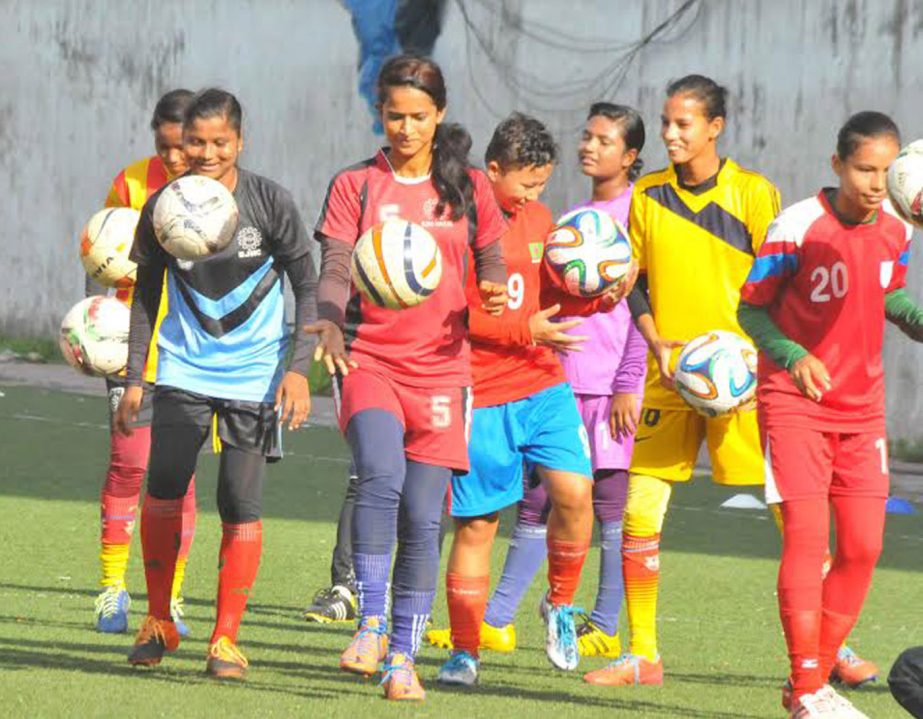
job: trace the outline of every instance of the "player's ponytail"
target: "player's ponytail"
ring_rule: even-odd
[[[433,143],[433,163],[431,171],[431,179],[440,200],[436,210],[440,216],[448,207],[452,221],[464,216],[473,199],[473,184],[467,172],[471,138],[460,125],[442,123],[437,127]],[[440,66],[430,59],[414,55],[401,55],[390,59],[383,65],[378,78],[378,94],[379,104],[385,104],[390,89],[396,87],[412,87],[428,94],[439,111],[445,109],[447,92]]]
[[[633,181],[639,177],[643,168],[643,161],[640,156],[646,139],[644,122],[639,113],[631,107],[607,102],[598,102],[591,105],[587,118],[588,120],[599,115],[617,123],[627,150],[635,149],[638,155],[628,171],[628,180]]]

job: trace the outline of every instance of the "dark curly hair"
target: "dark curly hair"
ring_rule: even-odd
[[[532,117],[515,111],[497,126],[485,152],[485,162],[495,161],[503,170],[520,167],[543,166],[557,162],[558,148],[548,129],[538,120]]]

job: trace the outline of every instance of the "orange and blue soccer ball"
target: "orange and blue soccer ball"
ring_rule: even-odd
[[[756,388],[756,350],[748,340],[732,332],[715,330],[701,335],[689,341],[679,354],[674,376],[675,387],[685,402],[697,412],[708,417],[720,416],[731,412],[754,399]]]
[[[545,261],[551,276],[563,290],[572,295],[584,297],[597,297],[621,281],[629,271],[631,260],[631,247],[627,232],[622,225],[608,214],[595,209],[587,208],[572,211],[562,216],[547,238],[545,246]]]
[[[442,274],[442,258],[437,242],[426,229],[414,223],[398,218],[390,218],[369,228],[357,241],[351,260],[351,271],[354,284],[368,300],[378,306],[393,309],[405,309],[420,304],[432,295],[438,287]]]

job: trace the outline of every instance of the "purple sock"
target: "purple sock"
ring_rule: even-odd
[[[600,529],[601,544],[599,582],[596,604],[589,619],[607,635],[614,635],[618,630],[618,620],[624,593],[621,550],[622,542],[622,521],[602,523]]]
[[[391,567],[391,554],[378,555],[358,553],[354,553],[353,558],[359,607],[360,620],[369,617],[378,617],[383,623],[388,614],[389,578]]]
[[[547,528],[543,525],[517,524],[512,535],[502,575],[489,601],[485,615],[486,623],[499,628],[512,623],[518,606],[534,579],[547,555]]]
[[[412,659],[419,649],[431,608],[435,593],[434,591],[411,591],[395,588],[393,600],[392,619],[392,628],[390,640],[390,653],[403,653]]]

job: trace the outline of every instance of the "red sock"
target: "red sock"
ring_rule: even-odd
[[[479,648],[480,632],[487,606],[490,580],[489,576],[467,577],[451,572],[446,573],[446,592],[452,639],[455,649],[463,650],[475,657],[479,656]]]
[[[547,540],[548,554],[548,577],[550,589],[548,597],[550,603],[555,606],[572,604],[589,547],[584,543],[560,540],[549,536]]]
[[[148,614],[160,619],[170,620],[170,603],[172,584],[182,529],[182,499],[159,499],[147,495],[142,508],[141,519],[141,537],[149,604]]]
[[[783,515],[783,544],[778,581],[778,595],[781,620],[789,653],[794,700],[819,689],[827,682],[820,669],[820,640],[822,620],[822,569],[829,536],[829,512],[827,498],[783,501],[780,507]]]
[[[138,427],[130,437],[113,432],[110,437],[110,459],[105,482],[101,492],[101,539],[105,544],[129,544],[134,530],[141,489],[148,462],[150,442],[150,427]]]
[[[820,639],[821,670],[826,678],[834,664],[838,650],[848,636],[860,613],[870,586],[875,565],[881,552],[884,532],[886,499],[880,498],[835,496],[831,498],[836,528],[836,546],[834,559],[823,584],[823,617]]]
[[[215,642],[221,636],[225,636],[236,643],[239,626],[253,585],[255,581],[260,561],[262,544],[262,523],[258,520],[253,522],[238,524],[222,523],[222,539],[219,554],[219,574],[216,624],[210,641]]]
[[[195,533],[197,510],[196,505],[195,482],[195,475],[192,476],[187,492],[183,499],[182,510],[182,527],[181,542],[179,550],[179,556],[184,558],[188,556],[193,540]]]

